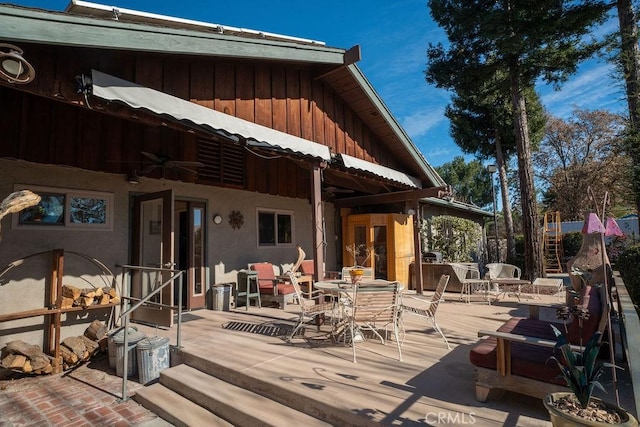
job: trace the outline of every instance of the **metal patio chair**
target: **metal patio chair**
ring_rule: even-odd
[[[416,306],[412,306],[402,303],[400,307],[400,321],[402,340],[404,340],[405,331],[403,319],[405,315],[413,315],[421,318],[430,323],[433,329],[440,334],[449,350],[451,348],[446,337],[436,321],[436,314],[439,304],[444,301],[443,296],[451,276],[443,274],[440,278],[435,292],[432,296],[431,300],[427,301],[423,299],[407,295],[403,296],[403,298],[410,298],[414,300],[420,301],[420,305]]]

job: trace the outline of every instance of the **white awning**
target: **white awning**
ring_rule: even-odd
[[[370,173],[382,178],[409,186],[413,188],[422,188],[421,181],[416,178],[394,169],[390,168],[344,154],[338,154],[342,161],[343,165],[347,168],[358,170]]]
[[[328,147],[314,142],[247,121],[153,89],[138,85],[132,82],[115,77],[96,70],[92,70],[92,92],[94,96],[110,101],[120,101],[135,109],[143,109],[158,115],[168,116],[178,121],[184,121],[196,126],[207,132],[217,134],[236,141],[245,140],[248,145],[264,148],[277,149],[321,159],[325,161],[330,161],[331,155]]]

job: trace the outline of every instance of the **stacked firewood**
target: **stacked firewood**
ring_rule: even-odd
[[[120,302],[120,297],[114,287],[94,287],[83,289],[68,285],[62,285],[62,301],[61,308],[69,308],[75,306],[86,307],[93,305],[97,305],[116,304]]]
[[[96,354],[107,349],[107,328],[100,320],[94,320],[85,331],[83,336],[69,337],[60,342],[60,355],[62,359],[62,366],[65,370],[87,361]],[[19,340],[7,342],[0,352],[0,365],[4,368],[31,374],[50,374],[53,370],[53,358],[43,353],[39,346],[28,344]]]
[[[52,361],[51,357],[43,353],[39,346],[35,345],[31,345],[19,340],[9,342],[2,349],[0,353],[1,360],[0,365],[7,369],[21,371],[25,373],[36,374],[50,374],[53,370]]]

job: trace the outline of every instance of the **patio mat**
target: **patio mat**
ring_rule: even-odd
[[[235,321],[231,321],[223,325],[223,329],[259,334],[261,335],[278,337],[283,336],[287,336],[291,334],[293,326],[285,324],[259,324]]]

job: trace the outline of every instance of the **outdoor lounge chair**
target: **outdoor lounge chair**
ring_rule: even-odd
[[[421,318],[430,323],[434,330],[440,334],[449,350],[451,348],[446,337],[436,321],[436,313],[440,302],[444,301],[443,296],[450,279],[450,275],[442,275],[435,291],[430,301],[426,301],[414,296],[403,296],[403,298],[409,298],[420,301],[420,305],[416,307],[402,303],[400,307],[400,323],[402,336],[404,339],[404,324],[403,319],[405,315],[413,315]]]
[[[392,326],[395,337],[400,361],[402,361],[401,344],[399,337],[398,313],[400,300],[399,283],[378,279],[379,280],[363,281],[358,283],[355,287],[352,306],[347,315],[353,353],[353,362],[357,364],[356,353],[356,331],[371,330],[381,341],[384,346],[387,333],[387,327]],[[379,333],[378,329],[384,327],[385,332],[385,338]]]
[[[482,403],[486,400],[491,389],[496,388],[524,394],[540,398],[549,393],[568,390],[560,376],[560,371],[555,363],[547,363],[549,357],[553,355],[556,338],[550,326],[553,325],[563,331],[565,326],[559,322],[552,322],[531,318],[514,317],[509,320],[496,331],[479,330],[478,336],[483,337],[470,351],[470,361],[475,367],[476,376],[475,381],[476,399]],[[579,304],[588,309],[590,317],[581,323],[575,320],[568,325],[567,336],[572,345],[585,344],[596,331],[605,332],[610,309],[602,285],[584,286],[580,292]]]
[[[295,274],[290,271],[286,273],[298,299],[300,308],[300,316],[296,325],[287,340],[290,343],[295,335],[305,324],[305,318],[314,318],[319,331],[324,315],[329,314],[333,315],[334,307],[333,301],[326,301],[325,296],[322,292],[317,290],[311,292],[311,297],[307,297],[302,291],[299,285]]]
[[[261,301],[268,301],[277,302],[280,308],[284,309],[288,303],[292,302],[295,296],[295,290],[292,284],[276,277],[276,275],[272,263],[266,262],[256,263],[250,265],[250,269],[257,272],[258,287],[260,293]]]

